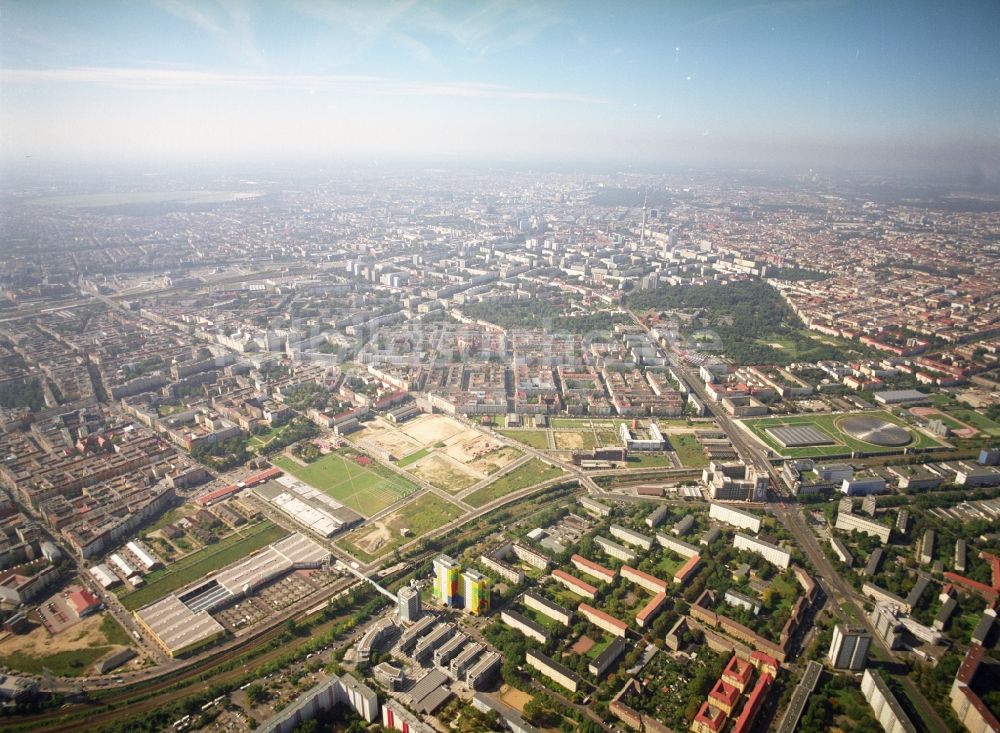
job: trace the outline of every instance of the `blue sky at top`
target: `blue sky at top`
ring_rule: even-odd
[[[434,156],[564,161],[765,162],[817,165],[857,160],[909,167],[995,157],[1000,146],[1000,2],[717,2],[321,2],[313,0],[93,0],[86,2],[6,0],[0,2],[0,139],[6,154],[72,159],[338,156]]]

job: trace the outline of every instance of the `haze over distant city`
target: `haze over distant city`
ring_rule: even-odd
[[[817,1],[744,3],[720,2],[324,2],[189,1],[15,2],[0,2],[0,137],[7,164],[85,162],[265,161],[335,157],[604,165],[707,164],[929,170],[996,181],[1000,158],[1000,46],[996,41],[1000,7],[994,2],[921,3]]]

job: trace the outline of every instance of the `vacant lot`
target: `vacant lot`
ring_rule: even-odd
[[[593,431],[553,431],[556,447],[562,450],[589,450],[597,446],[597,437]]]
[[[545,450],[549,447],[547,430],[529,430],[525,429],[519,430],[512,429],[510,430],[498,430],[497,432],[510,439],[518,441],[530,447],[540,450]]]
[[[560,469],[533,458],[529,461],[484,487],[477,490],[463,499],[471,506],[480,507],[498,498],[559,476],[564,472]]]
[[[488,453],[470,464],[470,467],[480,471],[485,476],[493,474],[522,456],[524,454],[519,450],[512,447],[502,447]]]
[[[588,636],[584,635],[577,639],[577,641],[570,647],[570,651],[574,654],[579,655],[587,654],[595,645],[595,641]]]
[[[558,418],[554,417],[550,420],[552,428],[587,429],[618,429],[615,420],[596,418]]]
[[[285,456],[275,457],[273,463],[302,481],[316,488],[365,516],[369,517],[417,489],[415,484],[372,461],[366,467],[357,462],[352,453],[332,453],[309,465],[302,465]]]
[[[678,459],[683,466],[688,467],[703,467],[708,465],[709,460],[703,448],[693,434],[685,433],[669,435],[669,441],[677,455]]]
[[[456,505],[432,494],[428,493],[415,498],[382,520],[360,528],[349,533],[336,544],[362,561],[368,562],[388,553],[406,543],[446,524],[461,515],[463,511]]]
[[[422,459],[430,453],[430,449],[426,448],[423,448],[408,455],[398,461],[397,466],[404,468]]]
[[[463,464],[470,464],[496,450],[500,445],[492,437],[476,431],[468,431],[456,435],[446,441],[443,450],[451,458]]]
[[[617,432],[610,430],[597,430],[596,434],[600,447],[618,447],[622,445],[621,437]]]
[[[443,455],[432,455],[415,464],[409,469],[411,473],[437,487],[450,492],[458,492],[476,483],[481,478],[470,473]]]
[[[501,688],[501,699],[508,705],[514,708],[520,712],[523,712],[525,705],[533,699],[533,696],[516,688],[505,685]]]
[[[104,614],[97,614],[83,620],[63,633],[53,636],[40,625],[27,634],[9,636],[0,643],[0,664],[28,674],[42,674],[45,668],[57,676],[78,676],[86,674],[93,663],[110,652],[129,646],[129,637],[114,620]]]
[[[357,436],[356,441],[361,446],[368,444],[385,451],[396,457],[405,456],[426,446],[382,419],[378,419],[367,424],[363,433]]]
[[[146,577],[147,583],[141,588],[118,598],[127,610],[134,610],[160,599],[169,593],[249,555],[253,552],[289,534],[285,529],[266,520],[250,527],[238,530],[218,543],[191,554],[161,570],[155,571]]]
[[[425,414],[406,422],[399,429],[422,446],[427,446],[446,441],[450,438],[460,433],[467,432],[475,434],[476,431],[449,417],[431,414]]]
[[[626,468],[651,468],[674,467],[674,463],[669,454],[653,453],[635,452],[629,454],[626,461]]]
[[[941,411],[935,408],[927,407],[915,407],[910,410],[912,415],[923,417],[929,420],[940,420],[951,429],[956,436],[966,438],[974,437],[979,432],[978,429],[959,420],[954,416]]]

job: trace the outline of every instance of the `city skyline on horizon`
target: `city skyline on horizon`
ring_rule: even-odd
[[[748,3],[648,3],[623,10],[592,3],[548,2],[532,6],[503,2],[464,4],[399,1],[356,6],[345,3],[154,0],[93,4],[0,2],[0,128],[9,170],[28,157],[39,164],[328,159],[536,162],[540,165],[720,165],[809,168],[931,170],[993,182],[1000,179],[1000,52],[989,36],[1000,15],[994,4],[969,2],[943,9],[925,5],[889,4],[872,7],[846,0]]]

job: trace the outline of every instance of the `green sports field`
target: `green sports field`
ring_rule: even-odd
[[[984,415],[971,409],[951,409],[947,411],[956,418],[992,437],[996,437],[1000,436],[1000,424],[991,420]]]
[[[902,420],[885,411],[867,411],[832,415],[828,414],[809,414],[741,420],[742,424],[759,440],[780,455],[793,458],[818,457],[840,455],[856,450],[868,453],[894,453],[901,452],[901,448],[886,447],[865,442],[852,437],[839,429],[838,423],[846,418],[858,416],[875,417],[907,429],[913,438],[912,442],[906,447],[914,449],[923,449],[937,447],[943,444],[909,425]],[[811,425],[832,439],[835,444],[785,448],[764,431],[769,428],[795,425]]]
[[[415,484],[374,462],[366,466],[357,463],[349,454],[332,453],[312,463],[304,466],[285,456],[275,457],[272,462],[283,470],[341,502],[364,516],[369,517],[417,489]]]

